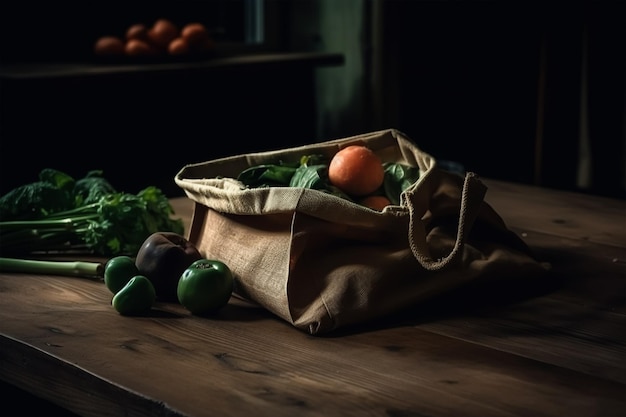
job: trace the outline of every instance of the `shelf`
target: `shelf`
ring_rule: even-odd
[[[104,63],[18,63],[3,65],[0,69],[0,79],[13,80],[46,79],[70,77],[86,77],[131,74],[151,72],[174,72],[183,70],[187,72],[191,72],[254,66],[261,67],[280,65],[307,65],[312,67],[341,65],[344,61],[343,55],[334,53],[258,53],[245,55],[209,58],[201,60],[145,63],[141,62],[108,64]]]

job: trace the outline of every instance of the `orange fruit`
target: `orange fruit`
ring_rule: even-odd
[[[168,47],[168,53],[171,55],[185,55],[189,54],[190,50],[189,43],[182,37],[178,37],[171,41]]]
[[[358,202],[362,205],[368,207],[374,210],[381,211],[387,206],[391,204],[391,202],[386,196],[378,195],[372,195],[366,197]]]
[[[181,36],[191,45],[196,45],[204,43],[209,37],[209,33],[206,27],[201,23],[194,22],[196,23],[189,23],[184,26],[181,32]]]
[[[168,19],[161,18],[156,21],[152,27],[148,30],[148,36],[151,42],[158,47],[166,50],[170,42],[179,36],[179,30],[177,26]]]
[[[131,56],[148,56],[156,54],[156,50],[152,46],[146,42],[138,39],[132,39],[128,40],[125,46],[125,51],[126,55]]]
[[[127,32],[126,30],[125,36],[126,40],[134,39],[138,39],[144,41],[149,41],[148,34],[148,28],[144,24],[140,23],[136,23],[128,27]]]
[[[95,54],[102,56],[106,56],[123,55],[125,46],[123,41],[119,37],[111,36],[105,36],[98,38],[94,46],[94,50]]]
[[[355,196],[364,196],[372,193],[378,189],[382,184],[384,179],[384,170],[381,159],[370,149],[361,145],[352,145],[338,151],[331,160],[328,169],[328,175],[330,183],[348,194]]]

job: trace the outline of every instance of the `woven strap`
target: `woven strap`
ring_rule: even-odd
[[[405,202],[409,210],[409,230],[408,234],[409,244],[414,256],[424,269],[432,271],[440,270],[452,265],[461,254],[465,241],[480,210],[487,188],[474,173],[468,172],[465,177],[462,191],[459,218],[456,238],[454,246],[450,253],[445,257],[438,259],[433,259],[430,254],[423,223],[421,219],[427,208],[430,196],[425,197],[423,191],[416,187],[406,192]],[[432,188],[428,192],[432,192]]]

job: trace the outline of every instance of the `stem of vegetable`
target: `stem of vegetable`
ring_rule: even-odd
[[[104,268],[102,264],[97,262],[71,261],[53,261],[33,260],[10,258],[0,258],[0,272],[14,272],[57,275],[85,277],[102,277]]]

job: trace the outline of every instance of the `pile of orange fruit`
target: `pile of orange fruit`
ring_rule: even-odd
[[[94,52],[96,56],[110,57],[127,56],[131,57],[154,56],[184,56],[204,54],[213,50],[215,46],[215,42],[207,28],[204,24],[197,22],[187,23],[181,28],[168,19],[160,18],[150,26],[140,23],[133,24],[128,28],[123,36],[108,35],[99,37],[94,44]]]

